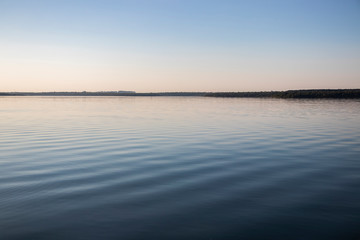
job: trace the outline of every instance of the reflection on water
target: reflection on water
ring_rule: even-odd
[[[360,239],[360,100],[291,100],[269,99],[223,99],[192,97],[1,97],[0,105],[0,239]]]

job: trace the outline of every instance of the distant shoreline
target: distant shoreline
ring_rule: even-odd
[[[210,97],[215,97],[236,98],[281,98],[290,99],[295,98],[293,99],[308,98],[320,98],[343,99],[353,99],[360,98],[360,89],[314,89],[310,90],[298,90],[276,91],[250,92],[224,92],[208,93],[203,96]]]
[[[276,91],[243,92],[162,92],[138,93],[130,91],[108,92],[61,92],[0,92],[0,96],[155,96],[189,96],[210,97],[233,98],[272,98],[299,99],[303,98],[308,99],[322,98],[339,99],[355,99],[360,98],[360,89],[313,89],[309,90],[298,90]]]

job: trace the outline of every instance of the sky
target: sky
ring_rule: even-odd
[[[140,92],[187,91],[261,91],[299,89],[319,89],[360,88],[360,0],[174,0],[97,0],[0,0],[0,92],[27,91],[109,91],[128,90]]]

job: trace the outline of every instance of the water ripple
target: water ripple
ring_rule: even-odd
[[[360,102],[356,100],[341,101],[325,100],[233,99],[190,98],[115,98],[73,98],[69,97],[53,98],[3,97],[0,103],[1,118],[0,123],[0,239],[9,239],[225,239],[356,239],[360,237],[358,226],[360,219],[360,160]]]

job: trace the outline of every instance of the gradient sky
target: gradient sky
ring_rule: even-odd
[[[0,91],[88,91],[133,90],[138,92],[179,91],[251,91],[326,88],[360,88],[360,0],[233,0],[132,0],[124,1],[100,0],[96,1],[56,0],[41,1],[37,0],[0,0]]]

